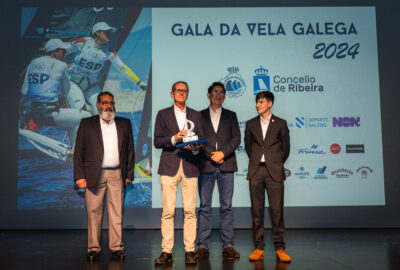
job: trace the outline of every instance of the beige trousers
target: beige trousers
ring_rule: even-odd
[[[188,178],[184,174],[181,160],[177,174],[173,177],[162,175],[161,176],[162,201],[163,209],[161,220],[162,246],[162,251],[164,252],[171,253],[174,245],[174,223],[176,200],[176,194],[178,183],[181,183],[182,196],[184,215],[184,220],[183,237],[185,249],[186,252],[193,252],[195,248],[196,230],[196,225],[197,221],[196,216],[196,206],[197,184],[197,177]]]
[[[109,226],[109,249],[112,251],[123,250],[122,234],[123,220],[123,211],[124,189],[123,183],[121,177],[121,173],[120,168],[116,170],[103,170],[99,181],[94,188],[87,188],[85,194],[86,206],[88,222],[88,252],[93,251],[101,252],[100,238],[104,205],[104,198],[107,190],[107,207]]]

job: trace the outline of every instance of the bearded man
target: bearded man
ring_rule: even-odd
[[[98,94],[96,106],[99,114],[81,120],[76,139],[74,158],[74,180],[79,188],[84,188],[88,223],[88,240],[87,259],[90,261],[96,260],[101,250],[100,241],[100,237],[105,194],[107,191],[107,208],[109,220],[109,248],[112,252],[113,259],[125,260],[124,247],[122,239],[123,219],[123,212],[124,192],[125,186],[133,181],[134,175],[134,147],[131,123],[129,119],[115,116],[115,105],[112,93],[105,91]]]

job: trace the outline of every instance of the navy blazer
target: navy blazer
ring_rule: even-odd
[[[174,111],[174,105],[165,109],[159,111],[156,117],[154,132],[154,146],[157,148],[163,148],[157,173],[161,175],[173,176],[177,173],[181,159],[182,161],[184,173],[186,177],[197,177],[199,174],[199,156],[192,153],[192,151],[183,149],[179,149],[172,145],[171,138],[180,131],[177,122]],[[186,118],[194,122],[195,126],[194,133],[198,136],[199,140],[204,139],[203,132],[201,126],[201,114],[198,112],[186,106]]]
[[[277,182],[281,182],[285,180],[284,163],[288,158],[290,151],[290,140],[289,131],[285,120],[272,115],[270,121],[265,138],[264,140],[260,121],[260,115],[246,122],[245,135],[244,139],[245,145],[245,149],[249,158],[249,162],[247,179],[251,179],[255,174],[260,164],[263,153],[264,154],[266,166],[269,173],[273,180]]]
[[[210,109],[208,108],[201,111],[202,117],[202,124],[204,135],[209,141],[201,151],[200,170],[201,173],[211,173],[216,171],[217,164],[211,160],[211,153],[217,151],[222,151],[224,154],[224,162],[220,166],[221,171],[228,171],[233,172],[238,170],[235,151],[240,144],[241,138],[240,130],[236,114],[235,112],[222,108],[219,125],[216,133],[214,130],[210,116]],[[216,150],[216,142],[218,146]]]
[[[87,183],[87,187],[91,188],[95,186],[101,175],[102,165],[104,153],[104,149],[101,129],[99,116],[95,115],[81,120],[76,139],[74,155],[74,180],[86,179]],[[117,131],[118,141],[119,158],[121,170],[122,181],[125,183],[125,179],[134,180],[134,174],[135,163],[134,154],[134,147],[131,123],[129,119],[116,116],[115,121]]]

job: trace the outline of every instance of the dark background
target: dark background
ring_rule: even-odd
[[[1,54],[0,113],[1,126],[0,133],[0,229],[63,229],[86,228],[86,216],[85,209],[55,209],[22,211],[17,210],[18,120],[18,106],[20,83],[19,75],[24,66],[19,55],[20,50],[21,8],[26,7],[69,6],[67,7],[116,6],[159,7],[275,7],[308,6],[376,6],[381,111],[382,123],[386,206],[338,207],[285,207],[285,223],[288,228],[359,228],[382,227],[400,227],[400,159],[398,155],[400,148],[398,141],[399,133],[400,90],[396,82],[399,78],[400,44],[400,10],[398,1],[394,0],[359,1],[355,0],[275,0],[271,1],[251,0],[226,1],[222,0],[186,0],[158,1],[148,0],[144,1],[126,0],[103,1],[75,0],[64,1],[52,0],[22,1],[2,0],[0,4],[0,22]],[[161,209],[141,208],[125,208],[125,228],[160,228]],[[251,228],[251,216],[249,208],[234,208],[235,228]],[[177,208],[176,223],[177,227],[182,227],[182,211]],[[217,209],[213,213],[213,226],[218,228]]]

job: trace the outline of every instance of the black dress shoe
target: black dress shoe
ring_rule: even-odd
[[[112,258],[115,260],[125,260],[126,256],[124,252],[121,250],[116,251],[112,252]]]
[[[97,260],[99,253],[100,252],[95,251],[91,251],[87,253],[87,260],[89,261],[93,261]]]
[[[185,263],[190,264],[195,264],[197,263],[197,259],[195,253],[193,252],[186,252],[185,255]]]
[[[196,257],[200,259],[204,258],[208,258],[209,256],[209,250],[203,247],[199,247],[197,251],[196,252]]]
[[[171,263],[173,261],[172,254],[173,253],[170,253],[162,252],[160,256],[159,257],[155,259],[155,264],[164,264]]]
[[[237,252],[233,246],[228,246],[224,248],[223,248],[222,252],[224,260],[225,259],[231,258],[238,259],[240,258],[240,254]]]

